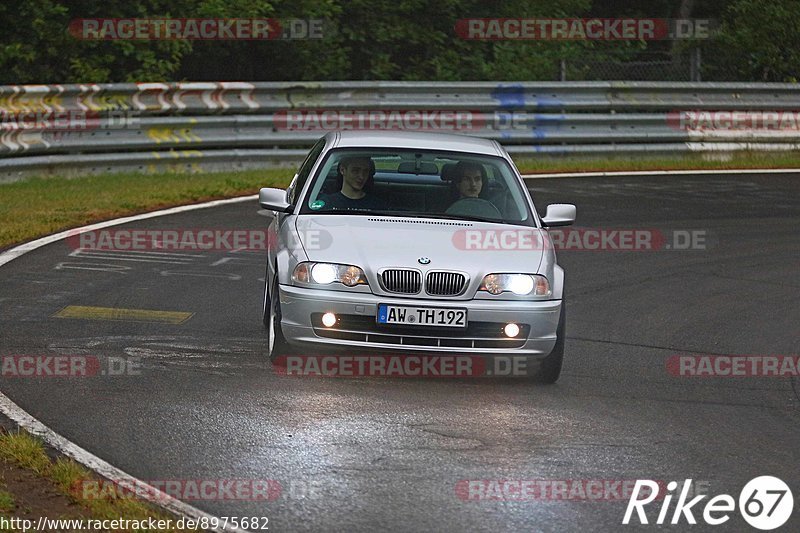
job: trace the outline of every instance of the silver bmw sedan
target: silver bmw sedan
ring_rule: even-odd
[[[565,328],[564,273],[558,262],[547,228],[574,223],[576,211],[574,204],[553,204],[541,218],[519,173],[505,149],[495,141],[457,135],[407,132],[344,131],[329,133],[314,145],[287,190],[263,188],[258,198],[262,208],[274,213],[268,230],[271,236],[265,280],[263,318],[268,334],[267,352],[274,363],[287,354],[308,350],[342,353],[348,351],[438,355],[461,354],[484,357],[517,356],[532,362],[528,376],[549,384],[558,380],[563,360]]]

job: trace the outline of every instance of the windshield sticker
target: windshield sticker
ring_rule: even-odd
[[[314,210],[318,210],[324,207],[325,205],[325,201],[321,200],[316,200],[310,205],[310,209]]]

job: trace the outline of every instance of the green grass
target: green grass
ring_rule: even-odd
[[[83,482],[90,482],[95,479],[90,471],[71,460],[60,458],[53,465],[49,474],[49,478],[54,481],[61,491],[84,505],[90,512],[93,518],[104,519],[112,519],[121,516],[130,519],[143,519],[154,515],[153,511],[140,501],[132,498],[83,498]]]
[[[4,490],[0,490],[0,514],[7,513],[11,512],[16,506],[16,500],[12,494]]]
[[[292,168],[203,174],[109,174],[70,179],[56,177],[36,178],[0,185],[0,249],[58,231],[99,221],[161,208],[253,193],[266,186],[286,187],[293,174]],[[745,153],[730,156],[721,155],[714,160],[700,154],[666,157],[627,157],[623,156],[587,157],[572,156],[564,157],[547,156],[518,158],[516,162],[522,173],[631,170],[765,168],[800,168],[800,153],[791,152],[771,153]]]
[[[18,433],[8,433],[0,434],[0,457],[9,462],[14,463],[39,475],[43,475],[49,471],[51,466],[51,462],[39,440],[27,433],[20,432]]]
[[[576,172],[587,171],[614,171],[695,169],[700,170],[764,168],[800,168],[800,152],[742,152],[733,155],[719,154],[712,156],[697,154],[678,156],[647,157],[613,156],[600,157],[592,156],[583,157],[573,156],[567,157],[543,156],[538,158],[522,157],[514,160],[522,173]]]
[[[69,459],[60,458],[53,462],[46,454],[43,443],[38,439],[25,432],[20,432],[0,434],[0,457],[6,461],[33,472],[45,482],[54,486],[70,499],[83,507],[88,513],[88,518],[101,519],[110,519],[123,518],[131,520],[143,520],[152,517],[157,520],[171,517],[142,501],[129,497],[116,498],[112,497],[83,498],[82,482],[98,480],[89,470]],[[13,494],[0,490],[0,514],[13,509],[16,501]]]
[[[291,169],[268,170],[205,174],[175,174],[153,175],[131,174],[109,174],[70,179],[54,177],[36,178],[0,185],[0,248],[62,230],[102,220],[173,206],[254,193],[264,186],[286,187],[294,173]]]

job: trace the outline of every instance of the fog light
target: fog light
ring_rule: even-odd
[[[336,315],[332,313],[329,312],[322,315],[322,322],[325,327],[331,327],[335,325],[337,320]]]
[[[520,333],[520,329],[518,325],[514,323],[508,323],[504,328],[504,332],[506,336],[511,338],[516,337]]]

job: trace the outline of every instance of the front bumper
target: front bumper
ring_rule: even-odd
[[[534,301],[519,301],[463,300],[453,301],[410,298],[396,298],[364,293],[353,293],[279,285],[283,333],[289,344],[336,350],[385,350],[409,352],[439,352],[489,355],[496,354],[514,354],[538,357],[545,357],[554,349],[556,338],[562,300]],[[377,308],[380,303],[411,306],[467,308],[469,326],[467,329],[378,325],[376,320]],[[502,327],[511,321],[521,326],[522,332],[516,339],[509,339],[502,335]],[[333,328],[323,328],[318,318],[325,312],[331,312],[342,318]]]

